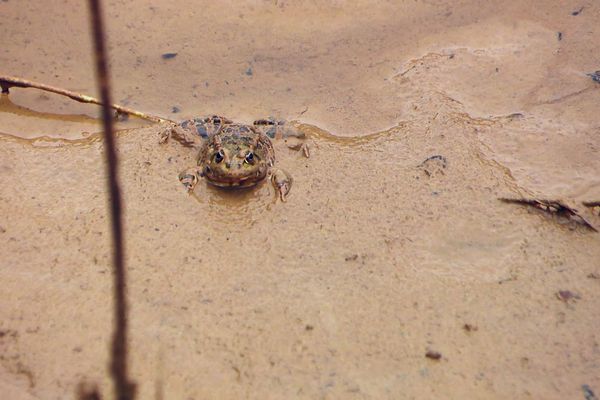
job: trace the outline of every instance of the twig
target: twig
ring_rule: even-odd
[[[102,110],[106,146],[105,150],[110,198],[113,246],[114,282],[114,318],[115,322],[112,341],[112,347],[110,371],[113,381],[116,399],[121,400],[132,400],[135,396],[135,383],[129,380],[127,368],[127,312],[126,289],[126,272],[124,264],[124,251],[122,221],[121,196],[118,181],[118,159],[116,154],[113,127],[113,120],[109,108],[105,106]],[[101,11],[100,0],[89,0],[95,54],[97,79],[103,105],[111,104],[110,84],[106,59],[105,40],[103,20]]]
[[[579,211],[559,200],[536,199],[534,198],[530,199],[524,198],[499,198],[500,201],[507,203],[517,204],[530,206],[548,213],[564,217],[583,225],[593,231],[598,232],[598,229],[589,221],[585,217],[581,215]]]
[[[101,106],[105,103],[100,100],[93,97],[64,89],[58,88],[44,84],[30,81],[22,78],[0,75],[0,86],[2,90],[2,93],[8,94],[11,87],[30,88],[34,88],[68,97],[76,101],[83,103],[95,104]],[[133,115],[143,119],[149,120],[155,122],[174,122],[174,121],[149,114],[135,110],[116,104],[109,103],[109,107],[115,110],[119,113]]]

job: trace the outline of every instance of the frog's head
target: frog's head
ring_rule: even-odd
[[[269,167],[264,146],[256,140],[258,136],[249,126],[232,124],[222,128],[217,135],[210,137],[204,152],[200,156],[198,163],[202,168],[202,175],[212,184],[222,187],[247,187],[254,186],[266,176]]]

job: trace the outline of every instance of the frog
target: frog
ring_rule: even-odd
[[[194,118],[172,124],[161,132],[159,141],[163,143],[172,138],[187,146],[197,147],[196,165],[179,173],[179,179],[188,193],[192,193],[201,178],[205,178],[208,183],[217,187],[231,189],[252,188],[266,179],[270,180],[282,202],[286,202],[293,180],[290,174],[282,169],[275,167],[275,155],[272,139],[285,138],[289,148],[302,151],[305,157],[310,157],[308,145],[305,141],[305,135],[285,122],[269,118],[256,120],[251,124],[237,123],[225,117],[215,115],[207,117]]]

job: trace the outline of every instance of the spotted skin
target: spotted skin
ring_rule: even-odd
[[[189,192],[193,191],[200,178],[205,178],[207,182],[218,187],[231,188],[246,188],[254,186],[268,177],[277,191],[281,200],[285,202],[292,185],[292,178],[288,173],[275,167],[275,154],[271,139],[291,134],[284,127],[283,122],[265,119],[255,121],[253,125],[239,124],[221,116],[189,119],[173,127],[170,131],[161,136],[161,142],[165,142],[171,136],[186,145],[193,145],[202,140],[195,166],[184,171],[179,175],[179,179]],[[303,153],[308,157],[308,147],[304,144],[297,149],[303,149]],[[303,135],[296,132],[290,135],[304,139]]]

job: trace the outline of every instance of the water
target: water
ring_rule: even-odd
[[[175,120],[216,113],[245,123],[267,115],[294,121],[309,136],[312,152],[310,160],[276,142],[277,164],[295,177],[288,203],[279,203],[268,181],[251,191],[224,192],[200,183],[192,196],[186,195],[176,175],[194,162],[195,150],[156,142],[161,126],[131,119],[120,124],[121,179],[125,198],[132,332],[132,374],[140,385],[140,398],[152,398],[158,386],[166,398],[359,398],[434,397],[441,392],[452,398],[577,398],[582,382],[600,391],[599,370],[593,363],[599,327],[595,317],[600,301],[596,280],[585,276],[597,271],[598,237],[581,227],[496,201],[498,197],[534,194],[546,198],[564,197],[576,202],[600,198],[598,143],[598,85],[584,74],[596,70],[598,6],[588,3],[577,17],[570,14],[581,5],[540,2],[319,2],[175,2],[152,4],[138,0],[106,3],[115,102]],[[0,242],[0,272],[5,289],[0,330],[19,334],[1,337],[0,387],[14,399],[65,397],[83,377],[110,387],[105,369],[111,316],[109,248],[98,108],[30,89],[14,91],[0,100]],[[1,72],[89,94],[95,93],[85,4],[51,0],[47,3],[0,1],[0,34],[7,40],[0,54]],[[444,155],[448,168],[430,177],[418,166],[431,155]],[[567,305],[555,298],[556,290],[575,290],[582,299]],[[424,358],[428,348],[443,353],[440,363]],[[466,322],[479,328],[468,334],[462,327]]]

